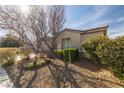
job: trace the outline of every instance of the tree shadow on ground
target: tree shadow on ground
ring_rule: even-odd
[[[58,88],[64,87],[62,88],[67,87],[68,87],[69,84],[70,86],[71,87],[76,87],[74,88],[80,87],[77,83],[73,75],[69,69],[64,67],[65,68],[56,65],[52,63],[50,63],[49,62],[48,67],[51,73],[54,78],[56,85],[57,89]]]
[[[29,88],[34,87],[32,85],[36,78],[37,78],[38,74],[37,70],[38,72],[38,68],[39,69],[46,66],[48,63],[47,61],[46,63],[42,64],[42,65],[35,68],[29,69],[31,70],[25,70],[22,66],[23,72],[24,70],[23,75],[20,69],[20,73],[18,74],[20,74],[16,80],[18,82],[15,82],[16,86],[15,84],[16,87],[20,87],[24,86],[23,87]],[[32,75],[30,80],[26,80],[24,83],[20,84],[18,83],[22,81],[18,80],[24,75],[25,71],[32,71],[33,73],[33,75]],[[20,65],[23,66],[23,64]],[[21,85],[22,85],[22,86],[21,86]]]
[[[17,81],[13,82],[13,87],[21,87],[21,85],[19,81],[20,81],[21,77],[22,76],[24,71],[22,70],[24,69],[20,69],[18,73],[17,72],[17,68],[16,70],[17,66],[15,64],[5,67],[4,68],[4,69],[7,73],[9,77],[12,81],[15,80]]]
[[[14,83],[14,87],[22,87],[22,86],[19,81],[20,81],[22,74],[23,76],[24,70],[22,69],[20,69],[19,74],[16,79]]]
[[[38,68],[31,70],[34,71],[34,74],[29,81],[24,81],[26,82],[22,83],[22,78],[24,75],[26,70],[24,69],[23,65],[25,62],[26,61],[27,63],[27,60],[22,60],[21,62],[15,65],[15,64],[11,66],[9,66],[5,68],[4,68],[12,81],[15,81],[13,83],[13,87],[20,88],[25,86],[26,87],[31,87],[31,85],[35,79],[37,75],[37,70]]]
[[[103,81],[106,82],[113,84],[114,84],[124,87],[124,85],[104,79],[95,77],[89,76],[79,71],[74,69],[75,68],[71,68],[67,65],[70,65],[66,62],[64,62],[64,65],[58,64],[55,63],[48,60],[47,60],[46,64],[44,64],[41,66],[31,70],[29,71],[33,71],[33,75],[31,75],[30,79],[26,80],[25,79],[23,83],[22,83],[21,79],[25,73],[25,70],[22,68],[17,68],[19,69],[18,74],[15,78],[14,76],[16,75],[12,73],[11,70],[8,70],[8,73],[11,79],[12,77],[14,80],[14,87],[27,87],[25,88],[33,87],[35,86],[32,86],[32,85],[35,80],[40,73],[39,74],[38,69],[42,68],[43,67],[48,67],[48,69],[50,72],[52,76],[51,75],[52,79],[52,83],[53,82],[55,83],[55,87],[54,85],[51,87],[64,88],[71,87],[71,88],[75,87],[73,88],[88,87],[95,87],[95,88],[99,87],[103,87],[105,88],[110,87],[109,85],[102,83]],[[84,67],[88,69],[90,68]],[[21,63],[22,65],[24,64],[22,63]],[[43,87],[45,86],[40,86]],[[92,70],[91,68],[90,70]],[[86,73],[88,73],[87,71]]]
[[[98,72],[96,71],[101,71],[101,69],[107,69],[107,65],[101,64],[95,64],[94,61],[88,58],[80,58],[78,62],[74,62],[73,64],[79,66],[77,67],[81,67],[82,69],[82,67],[91,71]]]
[[[27,85],[26,84],[26,88],[28,88],[32,87],[32,84],[35,80],[37,76],[37,70],[34,70],[34,74],[30,80],[29,81]]]
[[[100,78],[84,75],[85,74],[75,71],[77,70],[71,69],[69,68],[68,65],[67,66],[65,61],[65,66],[61,66],[53,63],[51,62],[48,66],[50,71],[52,74],[54,78],[56,85],[56,87],[60,88],[61,87],[72,87],[77,88],[84,87],[88,86],[86,87],[97,87],[95,88],[99,87],[103,87],[106,88],[110,86],[103,83],[101,83],[101,81],[106,82],[113,84],[114,84],[124,87],[124,85],[114,82]]]

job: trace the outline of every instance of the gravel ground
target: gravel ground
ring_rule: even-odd
[[[105,66],[101,65],[97,65],[92,62],[88,62],[90,61],[86,59],[82,59],[78,62],[74,64],[65,65],[65,63],[57,59],[49,59],[52,60],[48,63],[43,65],[39,68],[37,68],[30,70],[24,70],[22,67],[23,62],[19,65],[15,65],[8,67],[5,68],[14,85],[14,87],[20,87],[18,88],[24,87],[41,88],[53,88],[58,87],[63,88],[63,87],[67,88],[70,87],[81,88],[79,87],[86,88],[117,88],[124,87],[124,83],[123,83],[114,76],[113,75],[110,71],[107,70]]]

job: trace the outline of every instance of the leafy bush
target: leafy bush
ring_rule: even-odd
[[[27,69],[31,69],[37,66],[33,64],[35,63],[33,62],[28,63],[24,64],[24,68]]]
[[[47,62],[43,59],[37,59],[39,60],[35,60],[28,63],[24,64],[24,68],[27,69],[32,69],[40,66],[45,63]]]
[[[101,45],[98,46],[96,50],[96,53],[100,59],[101,62],[102,62],[102,64],[109,64],[111,60],[108,58],[112,56],[110,54],[113,53],[113,51],[112,51],[115,47],[113,45],[114,44],[114,41],[113,40],[111,40],[107,42],[102,43]],[[115,52],[115,51],[114,52]],[[116,54],[115,55],[116,55]]]
[[[63,56],[66,61],[69,61],[71,59],[72,62],[76,61],[80,58],[79,57],[78,49],[71,48],[69,49],[64,49],[64,53]]]
[[[106,37],[97,37],[91,40],[86,41],[82,44],[82,48],[88,58],[93,59],[95,63],[101,62],[100,61],[100,60],[97,54],[96,55],[96,50],[98,46],[104,42],[108,41],[109,39]]]
[[[100,59],[103,64],[108,64],[110,69],[114,74],[115,75],[121,79],[124,79],[124,73],[123,75],[124,71],[124,37],[119,37],[119,38],[112,40],[111,40],[107,42],[102,43],[104,44],[99,45],[96,51],[98,56],[99,56]]]
[[[112,73],[113,71],[114,75],[115,75],[121,79],[124,79],[124,73],[123,75],[124,71],[124,35],[123,37],[119,37],[115,39],[113,39],[111,40],[105,37],[106,38],[98,38],[87,42],[82,45],[83,48],[88,54],[91,59],[95,60],[99,59],[102,64],[107,64],[109,67]]]
[[[15,48],[1,48],[0,51],[0,63],[2,66],[6,66],[11,65],[15,63],[15,58],[17,49]]]
[[[57,53],[62,59],[63,57],[63,50],[57,50],[56,54]]]
[[[72,48],[69,48],[65,49],[57,51],[57,54],[61,57],[67,61],[70,61],[71,59],[71,62],[77,61],[79,58],[79,54],[78,49]]]

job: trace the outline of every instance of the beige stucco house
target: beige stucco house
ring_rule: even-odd
[[[59,35],[57,41],[58,39],[58,43],[57,48],[58,50],[66,48],[76,48],[80,49],[80,45],[84,42],[89,39],[95,38],[97,36],[107,36],[107,30],[108,26],[102,26],[104,27],[99,27],[91,29],[85,30],[81,30],[67,29],[63,30]]]

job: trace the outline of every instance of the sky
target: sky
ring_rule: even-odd
[[[107,33],[109,37],[113,38],[117,36],[121,36],[124,35],[124,5],[122,6],[117,5],[113,6],[114,5],[108,6],[103,6],[99,5],[101,6],[96,5],[98,6],[88,5],[90,6],[86,5],[67,5],[69,6],[65,6],[65,14],[66,22],[64,26],[65,28],[69,28],[74,29],[83,30],[97,27],[107,25],[109,25],[108,29],[108,33]],[[0,36],[6,35],[5,34],[5,33],[0,31]]]
[[[109,37],[114,38],[117,36],[121,36],[124,35],[124,5],[122,6],[117,5],[113,6],[115,5],[107,6],[103,6],[99,5],[101,6],[85,5],[80,6],[78,5],[71,5],[69,6],[65,6],[66,8],[65,12],[66,16],[65,14],[66,20],[65,27],[67,28],[83,30],[97,27],[107,25],[109,25],[108,29],[108,33],[107,33]]]

